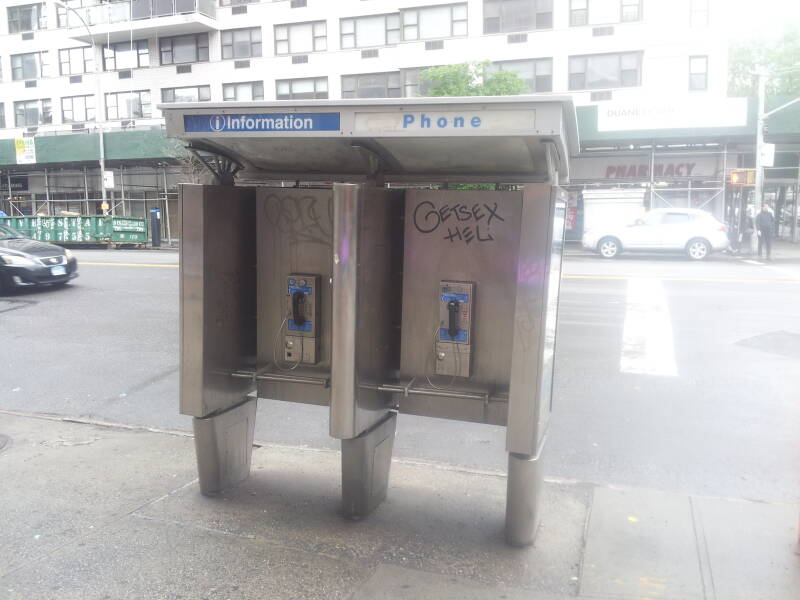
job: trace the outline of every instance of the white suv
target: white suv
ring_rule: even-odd
[[[683,252],[692,260],[703,260],[713,251],[726,250],[729,246],[726,226],[707,212],[699,209],[654,209],[645,214],[633,223],[626,225],[603,224],[585,231],[582,240],[583,247],[599,253],[603,258],[615,258],[623,251],[670,252]]]

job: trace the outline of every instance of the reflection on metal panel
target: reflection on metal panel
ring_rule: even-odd
[[[554,219],[556,191],[548,185],[525,185],[521,220],[522,224],[514,317],[514,331],[507,441],[507,451],[523,455],[536,456],[541,447],[549,420],[552,385],[558,286],[560,279],[560,263],[563,241],[564,219]]]
[[[181,189],[181,215],[183,226],[181,250],[181,380],[180,402],[182,414],[203,417],[241,403],[249,387],[248,381],[230,377],[230,373],[254,362],[255,353],[255,280],[252,266],[255,240],[254,215],[254,193],[252,189],[215,186],[183,185]]]
[[[331,412],[331,436],[345,439],[356,437],[382,419],[391,405],[391,397],[378,391],[378,387],[388,379],[396,364],[400,307],[400,269],[397,234],[401,223],[402,192],[337,183],[334,187],[333,322],[334,344],[333,352]]]

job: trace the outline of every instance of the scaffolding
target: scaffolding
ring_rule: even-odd
[[[101,190],[102,180],[99,169],[90,167],[68,168],[18,168],[0,171],[0,210],[11,216],[40,216],[95,215],[104,214]],[[195,175],[191,169],[183,165],[160,164],[149,166],[122,166],[105,169],[114,173],[114,188],[107,189],[108,213],[114,216],[125,216],[149,218],[151,209],[159,209],[163,215],[161,236],[170,245],[178,235],[176,220],[179,184],[195,182]]]

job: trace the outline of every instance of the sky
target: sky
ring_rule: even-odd
[[[746,39],[750,38],[765,39],[773,39],[781,36],[784,26],[793,25],[800,27],[800,0],[726,0],[723,4],[729,12],[727,18],[729,23],[728,32],[735,39]]]

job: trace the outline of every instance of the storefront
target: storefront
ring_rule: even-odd
[[[707,210],[720,220],[738,227],[744,217],[747,203],[752,202],[753,186],[730,185],[731,170],[754,167],[755,107],[744,98],[731,98],[712,104],[679,102],[659,102],[624,105],[614,103],[577,108],[582,153],[572,163],[567,211],[567,239],[579,240],[583,231],[587,205],[601,201],[605,210],[625,216],[630,209],[631,198],[641,198],[641,211],[656,208],[697,208]],[[781,225],[778,234],[786,237],[797,237],[797,218],[796,201],[800,155],[800,134],[791,128],[798,128],[796,115],[789,114],[770,122],[766,140],[776,143],[775,164],[765,168],[764,200],[772,206]]]

